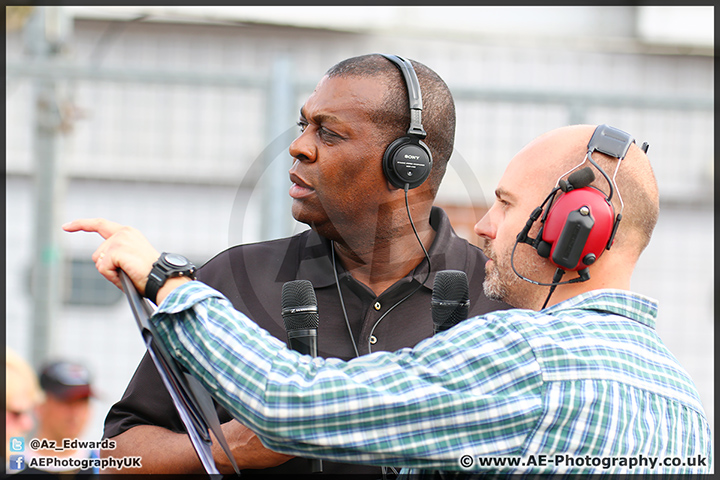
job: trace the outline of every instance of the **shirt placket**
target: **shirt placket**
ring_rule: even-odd
[[[409,293],[417,287],[417,282],[413,281],[412,282],[400,284],[378,296],[372,299],[370,308],[367,309],[363,323],[358,348],[361,354],[366,354],[371,352],[395,350],[389,345],[390,339],[383,337],[381,326],[383,322],[390,322],[394,320],[397,310],[394,306],[404,298]],[[393,311],[387,314],[388,310],[393,308]]]

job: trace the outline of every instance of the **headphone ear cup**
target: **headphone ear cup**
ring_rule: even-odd
[[[615,219],[613,207],[602,192],[593,187],[584,187],[579,189],[575,189],[563,194],[555,201],[547,215],[543,229],[541,242],[550,245],[549,258],[554,265],[565,270],[581,270],[593,263],[605,250],[613,232]]]
[[[429,177],[432,167],[432,156],[428,147],[421,141],[417,138],[410,136],[405,136],[397,139],[390,144],[383,155],[383,170],[385,175],[392,185],[398,188],[404,189],[406,184],[411,189],[418,187]]]

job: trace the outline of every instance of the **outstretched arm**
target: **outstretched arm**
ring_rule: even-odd
[[[70,232],[80,231],[97,233],[105,240],[91,256],[98,270],[107,279],[122,289],[117,268],[126,272],[140,293],[144,293],[146,281],[153,264],[160,254],[138,230],[101,218],[76,220],[63,225],[64,230]],[[103,452],[104,456],[119,458],[126,456],[141,456],[142,468],[130,473],[204,473],[204,469],[187,435],[177,433],[159,426],[138,425],[112,438],[116,443],[116,449]],[[263,469],[277,466],[289,460],[292,456],[280,454],[265,448],[255,434],[236,420],[222,424],[223,432],[232,450],[239,468]],[[234,473],[233,468],[216,440],[213,444],[213,456],[221,473]],[[157,294],[158,305],[172,289],[188,281],[187,277],[170,278]],[[129,473],[127,468],[116,473]]]

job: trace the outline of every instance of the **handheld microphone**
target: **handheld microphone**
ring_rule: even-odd
[[[281,299],[281,313],[287,333],[287,346],[293,350],[313,357],[317,357],[317,332],[319,324],[319,316],[316,296],[311,282],[307,280],[295,280],[287,282],[283,285]],[[311,459],[311,473],[322,472],[322,459]]]
[[[316,296],[311,282],[304,280],[294,280],[284,284],[282,290],[281,311],[288,337],[287,344],[289,348],[303,354],[317,356],[317,331],[319,323],[319,319]]]
[[[456,270],[444,270],[436,273],[431,301],[431,314],[434,326],[434,334],[448,329],[467,318],[470,303],[469,300],[469,286],[467,276],[465,272]]]

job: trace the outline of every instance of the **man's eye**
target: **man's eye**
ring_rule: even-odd
[[[300,129],[301,132],[304,132],[308,125],[308,123],[303,121],[298,121],[297,124]]]
[[[331,138],[336,138],[339,136],[338,135],[331,131],[325,128],[320,128],[319,130],[319,134],[324,138],[330,139]]]

